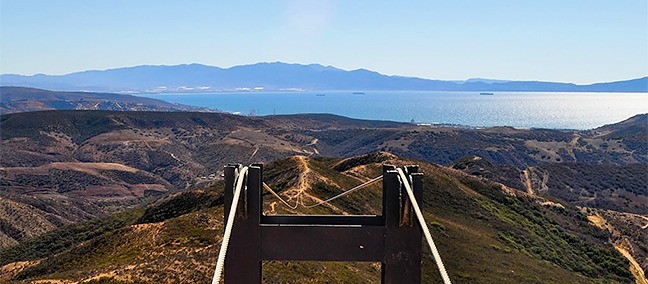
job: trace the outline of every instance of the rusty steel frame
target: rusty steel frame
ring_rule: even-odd
[[[245,190],[241,194],[225,265],[224,277],[226,283],[258,284],[262,282],[262,261],[338,261],[361,262],[381,262],[381,282],[389,284],[396,283],[421,283],[421,230],[417,220],[413,216],[413,210],[405,189],[401,187],[395,167],[391,165],[383,165],[383,186],[382,215],[361,215],[351,216],[329,215],[274,215],[268,216],[263,214],[262,183],[263,164],[254,164],[249,167]],[[225,221],[231,206],[237,171],[242,165],[227,165],[225,169]],[[406,173],[412,181],[415,198],[421,201],[422,189],[422,174],[418,172],[418,166],[407,166]]]

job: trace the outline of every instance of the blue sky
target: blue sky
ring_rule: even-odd
[[[595,0],[491,1],[314,1],[139,1],[70,1],[0,0],[0,73],[36,74],[63,74],[81,70],[110,68],[139,65],[199,63],[223,67],[260,62],[320,63],[346,69],[364,68],[391,75],[413,76],[436,79],[465,79],[473,77],[522,80],[536,80],[587,83],[635,78],[648,75],[648,0],[600,1]]]

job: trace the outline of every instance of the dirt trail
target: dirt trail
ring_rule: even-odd
[[[258,145],[255,145],[255,149],[251,155],[250,158],[251,159],[256,155],[260,148]]]
[[[538,170],[534,173],[538,174],[538,172],[542,173],[542,179],[540,180],[540,184],[538,188],[534,189],[533,186],[533,182],[531,177],[532,173],[536,168],[531,167],[527,167],[523,172],[523,176],[522,181],[527,189],[527,193],[532,196],[537,196],[538,192],[542,193],[546,193],[548,190],[547,182],[549,181],[549,173],[545,171],[540,171]]]
[[[639,264],[629,251],[625,248],[629,245],[627,239],[623,239],[620,243],[614,244],[613,245],[623,256],[629,260],[630,264],[629,269],[635,279],[635,284],[648,284],[648,281],[643,270]],[[614,228],[600,215],[597,213],[594,215],[587,216],[588,220],[593,223],[597,227],[607,231],[612,232]]]
[[[313,203],[318,203],[323,201],[323,200],[307,192],[310,187],[310,183],[311,179],[308,175],[312,172],[308,164],[307,157],[303,156],[296,156],[294,157],[300,165],[301,171],[299,175],[297,186],[285,192],[289,195],[288,198],[288,202],[294,201],[304,206],[311,205],[305,203],[304,200],[307,199],[313,200]],[[341,214],[345,214],[345,212],[337,207],[327,203],[324,203],[323,206],[326,206],[333,210],[337,213]]]
[[[575,134],[572,138],[572,139],[569,143],[569,147],[566,149],[568,153],[575,162],[577,159],[575,154],[573,150],[579,146],[578,141],[581,137],[579,135]]]
[[[611,227],[610,229],[609,226],[604,218],[597,213],[598,214],[587,216],[587,219],[591,222],[597,227],[604,230],[610,231]]]
[[[639,264],[635,259],[622,245],[623,244],[618,244],[613,246],[625,257],[630,261],[630,271],[635,278],[635,283],[638,284],[648,284],[648,279],[647,279],[643,270]]]
[[[117,163],[106,163],[98,162],[94,163],[90,162],[85,163],[83,162],[53,162],[53,163],[39,167],[48,168],[54,168],[64,170],[71,170],[85,172],[91,174],[97,174],[95,170],[111,170],[122,171],[134,173],[140,170],[132,167]]]
[[[37,265],[41,260],[34,260],[32,261],[21,261],[10,263],[0,267],[0,282],[8,281],[12,279],[25,269],[32,266]]]
[[[182,164],[183,162],[183,161],[176,157],[175,154],[165,150],[159,149],[160,150],[165,153],[170,155],[173,159]],[[152,148],[148,142],[149,141],[144,140],[143,141],[149,150],[156,150],[153,147]]]
[[[547,193],[549,190],[547,184],[549,180],[549,172],[545,171],[543,171],[543,176],[541,182],[540,188],[537,190],[542,193]]]
[[[308,175],[311,171],[305,156],[297,156],[295,157],[300,165],[301,169],[298,179],[297,187],[294,190],[295,194],[288,199],[291,200],[297,198],[298,203],[301,199],[301,204],[303,204],[303,197],[306,193],[306,191],[309,187],[308,180]]]
[[[535,195],[535,193],[533,189],[531,180],[530,175],[530,168],[526,168],[528,169],[523,170],[524,178],[524,183],[526,187],[527,191],[527,193],[531,195]]]
[[[572,138],[572,139],[569,143],[569,145],[573,147],[577,147],[578,145],[578,141],[581,137],[579,135],[575,134]]]

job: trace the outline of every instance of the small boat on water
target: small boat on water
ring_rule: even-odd
[[[482,92],[478,94],[482,95],[494,95],[494,93],[486,92]]]
[[[365,92],[353,92],[354,95],[365,95]]]

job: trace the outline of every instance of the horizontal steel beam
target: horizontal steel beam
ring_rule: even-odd
[[[349,225],[372,226],[384,226],[384,219],[382,216],[374,215],[261,215],[260,224],[302,225]]]
[[[356,261],[381,262],[384,258],[384,238],[385,228],[381,226],[317,226],[264,225],[260,226],[261,234],[261,260],[296,261]]]

